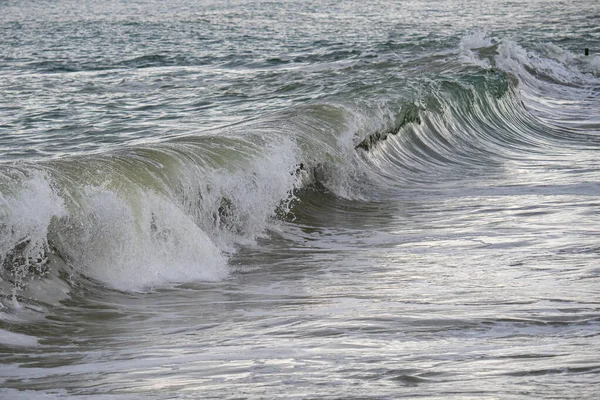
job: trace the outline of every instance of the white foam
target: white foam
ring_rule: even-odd
[[[600,55],[596,55],[596,56],[586,58],[585,71],[588,72],[592,73],[595,77],[600,78]]]
[[[485,30],[476,30],[464,36],[461,40],[459,45],[459,49],[461,60],[466,63],[477,65],[483,68],[489,68],[491,65],[489,60],[480,58],[473,50],[493,46],[495,43]]]
[[[34,264],[44,259],[46,255],[48,247],[47,237],[50,226],[56,219],[66,216],[66,211],[63,199],[56,194],[47,176],[39,171],[34,171],[29,178],[24,180],[21,184],[21,188],[10,194],[4,196],[0,195],[0,216],[3,220],[0,224],[0,259],[4,258],[18,246],[21,252],[19,256]],[[19,283],[23,278],[29,265],[19,265],[14,272],[14,279]]]
[[[467,63],[485,68],[495,66],[507,72],[517,75],[522,79],[538,83],[538,78],[532,75],[532,71],[550,78],[557,82],[582,85],[588,83],[597,84],[597,75],[600,69],[600,57],[580,57],[552,43],[544,43],[540,45],[537,51],[527,50],[513,40],[507,39],[497,39],[489,37],[486,31],[475,31],[462,38],[459,47],[459,53],[462,61]],[[473,50],[492,46],[497,45],[496,54],[491,58],[483,58]]]
[[[528,80],[534,83],[539,83],[539,79],[535,74],[539,74],[561,83],[582,85],[590,83],[597,84],[600,70],[600,57],[586,57],[582,55],[577,55],[552,43],[545,43],[539,44],[537,50],[527,50],[513,40],[493,38],[484,30],[476,30],[464,36],[461,40],[459,46],[459,56],[462,62],[484,68],[497,67],[518,77],[522,80]],[[495,55],[488,53],[485,58],[477,50],[495,45]]]
[[[235,243],[251,243],[264,232],[275,215],[277,208],[287,210],[294,197],[293,190],[300,182],[294,173],[298,160],[299,151],[293,140],[287,139],[277,143],[273,142],[264,145],[260,152],[243,167],[205,171],[203,178],[205,184],[201,188],[201,196],[191,193],[185,193],[190,213],[197,213],[196,217],[198,224],[208,231],[215,242],[223,251],[232,251]],[[187,179],[197,179],[194,175]],[[225,212],[221,212],[224,207],[228,208]],[[195,185],[187,185],[193,189]],[[196,201],[188,200],[195,197]]]
[[[0,329],[0,344],[5,345],[12,347],[34,347],[39,346],[38,339],[34,337],[18,333],[11,332],[6,330]]]
[[[543,43],[541,46],[541,50],[545,51],[545,55],[549,58],[553,59],[562,63],[572,63],[575,59],[575,55],[571,52],[560,47],[552,43]]]
[[[0,215],[2,215],[5,232],[0,238],[0,251],[5,254],[24,238],[31,238],[31,244],[27,248],[30,256],[34,255],[45,241],[51,220],[55,217],[61,217],[66,215],[64,204],[63,200],[55,193],[45,175],[37,171],[32,174],[31,178],[22,183],[22,189],[18,191],[16,195],[4,197],[0,195]]]
[[[476,30],[466,35],[461,39],[460,46],[461,49],[469,49],[469,50],[486,47],[492,46],[494,43],[492,39],[489,36],[488,32],[484,30]]]
[[[188,215],[169,198],[155,193],[133,192],[127,196],[101,187],[87,187],[82,210],[70,221],[71,225],[80,227],[62,235],[61,246],[78,271],[113,288],[126,291],[138,291],[166,283],[199,280],[215,281],[227,277],[226,260],[208,236],[194,223],[193,218]]]

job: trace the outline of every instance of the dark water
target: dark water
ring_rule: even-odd
[[[87,398],[101,399],[242,398],[597,398],[600,394],[600,212],[600,3],[593,1],[410,1],[259,1],[58,1],[4,1],[0,10],[0,399]]]

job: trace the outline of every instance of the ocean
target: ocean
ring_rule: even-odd
[[[600,2],[594,0],[498,1],[217,0],[2,0],[0,8],[0,399],[25,399],[597,399],[600,394]]]

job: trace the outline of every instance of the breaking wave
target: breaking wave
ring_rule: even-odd
[[[248,245],[282,221],[294,222],[294,214],[315,191],[362,202],[388,196],[404,188],[426,187],[467,175],[482,175],[499,170],[506,161],[557,146],[599,146],[600,123],[590,110],[598,110],[598,58],[586,60],[549,43],[528,51],[513,41],[493,39],[484,32],[474,32],[461,39],[451,68],[446,64],[426,76],[414,77],[408,87],[394,88],[376,104],[361,102],[359,96],[300,106],[222,129],[169,139],[159,143],[131,146],[101,154],[87,154],[36,162],[25,162],[0,165],[0,306],[11,308],[27,302],[55,303],[75,285],[97,285],[124,291],[139,291],[170,283],[224,279],[229,275],[228,256],[240,245]]]

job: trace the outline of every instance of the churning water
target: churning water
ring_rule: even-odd
[[[600,7],[599,1],[468,1],[214,0],[137,1],[7,0],[0,5],[0,399],[84,399],[431,398],[597,398],[600,394]]]

